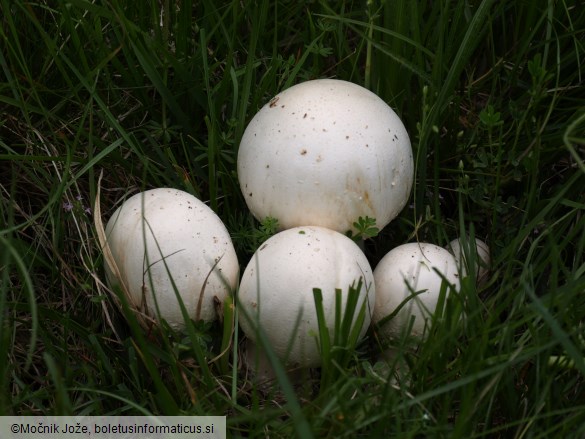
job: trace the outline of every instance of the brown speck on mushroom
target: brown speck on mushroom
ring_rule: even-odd
[[[277,97],[275,97],[270,101],[269,106],[270,108],[274,108],[279,99],[278,95]]]
[[[301,155],[305,155],[307,154],[307,150],[306,149],[302,149],[300,152]]]
[[[307,113],[305,113],[303,117],[303,119],[307,117]]]

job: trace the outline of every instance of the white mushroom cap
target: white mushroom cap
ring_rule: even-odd
[[[374,272],[374,276],[376,287],[376,303],[371,321],[377,323],[394,312],[406,299],[411,297],[398,312],[395,317],[391,319],[382,326],[380,334],[383,338],[388,339],[399,337],[409,327],[411,318],[414,317],[411,335],[418,337],[422,336],[429,321],[436,309],[441,289],[443,279],[435,270],[441,273],[449,283],[459,290],[460,282],[457,264],[453,255],[446,250],[433,244],[425,243],[409,243],[394,248],[381,259]],[[425,291],[414,296],[413,292]]]
[[[476,238],[475,241],[475,248],[476,252],[474,260],[475,260],[475,271],[477,282],[480,286],[486,281],[489,273],[489,267],[491,262],[489,246],[484,242]],[[458,238],[453,240],[447,245],[446,249],[450,251],[454,256],[457,263],[461,268],[463,272],[465,276],[469,268],[465,257],[465,253],[462,248],[462,244],[461,239]]]
[[[380,230],[396,217],[407,203],[413,182],[414,164],[409,136],[401,120],[385,102],[369,90],[350,82],[328,79],[319,79],[305,82],[291,87],[277,95],[258,112],[246,128],[239,147],[237,168],[240,186],[248,206],[254,216],[261,221],[267,216],[276,217],[283,229],[310,224],[329,228],[343,233],[354,229],[353,224],[361,217],[374,218]]]
[[[228,232],[221,220],[207,205],[188,193],[171,188],[158,188],[136,194],[124,202],[111,217],[106,227],[107,241],[120,274],[119,280],[114,274],[114,270],[106,264],[106,275],[111,285],[123,283],[133,305],[153,316],[157,315],[155,297],[161,315],[172,327],[180,328],[185,324],[174,288],[174,283],[191,318],[197,320],[213,321],[216,317],[214,297],[222,301],[236,287],[239,269],[238,260]],[[143,306],[143,293],[146,307]]]
[[[367,301],[365,321],[361,329],[360,338],[364,335],[369,325],[371,312],[375,299],[372,270],[365,256],[353,241],[340,233],[324,228],[311,226],[294,228],[279,233],[271,237],[257,250],[243,274],[238,295],[241,312],[239,321],[243,331],[250,340],[257,341],[256,328],[262,329],[276,354],[289,365],[311,367],[320,365],[320,357],[317,343],[319,331],[313,292],[313,288],[320,288],[323,296],[323,309],[332,340],[335,317],[335,289],[341,289],[342,305],[342,314],[345,310],[349,286],[363,280],[354,321],[363,304]]]

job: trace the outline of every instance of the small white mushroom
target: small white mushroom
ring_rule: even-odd
[[[410,335],[419,338],[425,333],[425,329],[436,310],[444,277],[447,282],[447,296],[452,285],[458,291],[460,282],[457,265],[454,257],[446,250],[433,244],[425,243],[409,243],[394,248],[381,259],[374,271],[374,276],[376,288],[376,303],[372,319],[373,323],[379,323],[403,305],[394,317],[387,321],[380,329],[379,335],[386,340],[400,337],[409,326],[414,317]]]
[[[322,292],[325,317],[332,341],[334,334],[336,288],[341,290],[341,310],[344,314],[350,284],[356,286],[361,277],[363,282],[354,316],[354,322],[361,307],[365,304],[365,320],[360,332],[360,339],[365,333],[370,323],[370,313],[374,305],[375,295],[372,270],[365,256],[353,241],[340,233],[324,228],[311,226],[294,228],[278,233],[266,241],[256,252],[244,272],[239,289],[240,325],[247,338],[257,342],[257,328],[263,331],[273,350],[287,366],[314,367],[320,365],[320,356],[317,343],[319,331],[313,289],[318,287]]]
[[[293,86],[278,94],[257,113],[246,128],[239,147],[237,164],[240,186],[249,209],[259,221],[269,216],[278,219],[281,229],[307,225],[321,226],[344,233],[354,229],[353,223],[361,217],[374,218],[380,230],[396,217],[407,203],[413,182],[414,166],[412,150],[408,134],[399,117],[381,98],[363,87],[341,80],[321,79],[309,81]]]
[[[474,248],[476,252],[471,259],[475,262],[475,274],[478,285],[483,285],[487,280],[489,273],[489,269],[491,261],[489,248],[486,243],[476,238],[474,247],[467,239],[467,241],[471,248]],[[451,241],[445,248],[453,254],[459,268],[460,266],[464,277],[469,271],[469,264],[466,259],[465,252],[462,248],[462,240],[458,238]]]
[[[183,327],[184,321],[175,290],[179,293],[190,318],[196,320],[213,321],[217,317],[215,308],[217,299],[220,303],[236,287],[239,269],[238,261],[229,233],[219,218],[207,205],[188,193],[171,188],[158,188],[136,194],[124,202],[113,214],[106,226],[106,237],[120,277],[116,278],[115,271],[106,263],[106,275],[111,285],[123,284],[134,307],[152,316],[157,316],[157,306],[162,318],[175,328]]]

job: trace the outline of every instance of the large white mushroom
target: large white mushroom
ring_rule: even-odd
[[[374,305],[375,294],[372,270],[365,256],[356,244],[346,236],[326,228],[309,226],[294,228],[278,233],[266,241],[256,252],[244,272],[239,288],[240,324],[243,331],[252,342],[257,342],[257,329],[263,331],[273,350],[288,366],[315,367],[321,363],[317,341],[319,332],[313,289],[320,288],[322,292],[325,317],[332,341],[335,318],[335,290],[340,289],[343,315],[350,285],[356,286],[361,277],[363,283],[354,317],[354,322],[361,307],[365,305],[365,318],[360,334],[360,339],[365,334],[370,322],[370,315]]]
[[[383,339],[390,339],[400,337],[411,323],[411,319],[414,318],[410,334],[417,338],[422,336],[436,309],[442,287],[443,277],[447,282],[447,295],[452,287],[458,290],[460,286],[457,262],[451,253],[437,245],[426,243],[409,243],[394,248],[381,259],[374,272],[374,276],[376,287],[376,302],[372,319],[373,323],[379,323],[385,318],[393,313],[403,304],[395,316],[382,325],[379,333]]]
[[[381,98],[363,87],[341,80],[322,79],[309,81],[293,86],[278,94],[257,113],[246,128],[239,147],[237,166],[240,186],[250,211],[259,221],[269,216],[278,219],[281,229],[307,225],[317,225],[344,233],[354,229],[353,223],[361,217],[375,218],[377,227],[381,229],[397,216],[407,203],[413,182],[414,168],[412,151],[408,133],[398,116]]]
[[[239,269],[238,261],[229,233],[219,218],[207,205],[188,193],[171,188],[158,188],[136,194],[125,201],[113,214],[106,226],[106,238],[117,269],[106,264],[106,275],[111,285],[123,285],[133,306],[151,316],[160,316],[175,328],[183,328],[184,322],[176,292],[180,295],[190,318],[197,320],[212,321],[216,318],[215,301],[222,301],[236,287]]]

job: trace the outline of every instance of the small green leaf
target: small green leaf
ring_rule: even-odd
[[[481,111],[479,115],[480,121],[488,128],[492,128],[500,125],[504,122],[501,119],[501,113],[495,111],[493,105],[489,105]]]
[[[362,239],[372,238],[378,235],[379,230],[376,226],[376,220],[367,216],[365,217],[359,217],[358,221],[353,223],[353,225],[356,230],[355,236],[351,230],[346,235],[351,238],[356,242]]]

